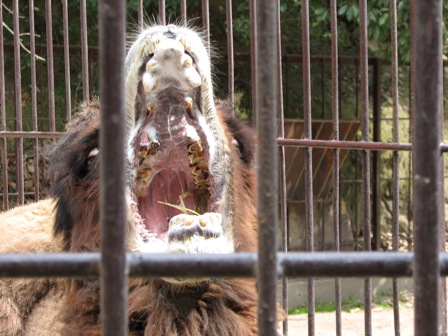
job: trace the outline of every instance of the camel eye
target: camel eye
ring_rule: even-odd
[[[94,162],[99,152],[98,148],[95,148],[91,150],[87,157],[87,158],[86,162],[89,169]]]

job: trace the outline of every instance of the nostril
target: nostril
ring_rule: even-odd
[[[171,31],[169,30],[163,34],[165,35],[164,36],[170,39],[176,39],[177,35]]]

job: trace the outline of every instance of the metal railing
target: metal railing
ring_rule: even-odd
[[[365,335],[372,335],[372,287],[369,276],[392,276],[395,335],[400,335],[397,277],[415,277],[415,335],[446,335],[446,294],[444,277],[448,275],[448,254],[439,252],[445,241],[443,182],[443,154],[448,148],[442,141],[443,126],[441,0],[411,1],[412,54],[411,61],[411,106],[414,132],[412,144],[399,142],[398,101],[397,2],[390,0],[392,63],[393,120],[393,143],[371,141],[370,132],[367,14],[367,0],[360,0],[360,37],[361,119],[362,141],[342,141],[339,134],[339,65],[337,0],[330,0],[332,42],[331,46],[333,139],[328,141],[313,139],[311,104],[309,13],[309,1],[302,0],[302,56],[305,135],[303,139],[284,139],[283,114],[280,11],[278,2],[250,0],[249,5],[251,24],[251,53],[252,103],[258,134],[258,192],[259,254],[211,255],[156,255],[125,254],[123,234],[113,234],[124,230],[124,200],[118,197],[102,204],[102,221],[108,223],[108,230],[103,230],[102,254],[0,255],[0,277],[30,277],[39,276],[76,277],[101,276],[102,291],[103,335],[123,335],[127,333],[126,308],[127,277],[186,276],[228,276],[257,277],[259,293],[259,335],[276,335],[276,285],[278,277],[282,277],[282,305],[288,310],[288,277],[308,277],[308,335],[314,335],[315,277],[335,277],[336,335],[342,335],[341,308],[341,277],[364,277]],[[45,138],[55,138],[63,134],[56,131],[55,100],[51,0],[46,0],[46,56],[48,97],[45,104],[37,89],[37,63],[34,22],[33,0],[29,0],[30,71],[32,131],[23,131],[20,27],[18,0],[14,0],[12,5],[14,64],[14,130],[7,125],[5,66],[4,39],[5,30],[0,25],[0,136],[2,156],[3,207],[9,209],[8,176],[8,141],[14,141],[16,164],[17,204],[25,204],[24,173],[24,140],[30,140],[34,151],[34,201],[40,198],[39,177],[43,168],[39,165],[40,141]],[[102,172],[103,180],[111,174],[122,182],[112,186],[103,184],[102,194],[123,195],[123,165],[113,151],[122,146],[120,123],[112,122],[111,114],[119,118],[124,96],[123,79],[125,19],[125,6],[121,1],[104,0],[99,2],[100,51],[102,114],[102,147],[107,164]],[[364,253],[340,253],[339,215],[340,211],[340,152],[343,148],[362,151],[362,181]],[[371,164],[370,159],[372,151],[393,151],[393,253],[371,252]],[[307,253],[287,252],[287,222],[285,166],[284,146],[305,147],[306,215]],[[313,148],[329,148],[333,154],[333,208],[334,252],[313,253]],[[413,153],[414,183],[413,204],[415,253],[398,253],[399,216],[399,163],[401,150]],[[68,1],[63,0],[63,47],[66,120],[70,120],[72,107]],[[88,57],[86,0],[80,0],[83,95],[84,100],[90,99]],[[226,2],[228,40],[228,94],[230,101],[234,102],[234,58],[232,29],[232,0]],[[202,22],[207,44],[210,38],[209,2],[202,0]],[[41,110],[47,107],[49,124],[43,131],[39,127],[38,97]],[[159,0],[158,13],[161,23],[167,22],[165,1]],[[144,14],[143,1],[138,0],[138,24],[142,27]],[[187,23],[187,3],[182,0],[180,22]],[[277,253],[277,233],[280,218],[282,253]],[[4,8],[0,1],[0,19],[3,23]],[[288,335],[287,320],[283,325],[283,334]],[[278,201],[282,205],[278,214]]]

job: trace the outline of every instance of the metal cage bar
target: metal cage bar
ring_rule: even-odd
[[[442,132],[440,122],[442,110],[442,83],[441,79],[442,63],[442,0],[431,0],[424,3],[417,1],[416,6],[415,53],[416,79],[414,126],[414,137],[413,141],[414,149],[413,163],[414,185],[414,200],[413,205],[414,223],[415,269],[414,281],[415,289],[415,311],[414,320],[416,336],[427,335],[437,335],[439,331],[438,319],[439,307],[439,271],[440,267],[438,254],[439,250],[439,227],[441,219],[441,188],[440,183],[442,176],[440,169],[441,156],[438,147],[441,141]]]
[[[13,20],[14,42],[14,83],[15,105],[15,131],[22,131],[23,127],[22,105],[21,103],[22,91],[21,84],[22,86],[20,57],[20,40],[19,17],[19,7],[18,0],[13,0]],[[16,139],[16,182],[18,194],[17,204],[24,205],[24,186],[23,147],[23,139],[21,138]]]
[[[311,73],[310,50],[309,4],[309,0],[302,0],[302,41],[303,81],[304,137],[306,139],[312,139],[312,128],[311,99]],[[305,218],[306,226],[306,249],[309,253],[314,251],[314,235],[313,190],[313,160],[312,162],[313,153],[311,147],[306,147],[305,150],[305,209],[306,214]],[[313,278],[309,278],[307,283],[308,297],[308,336],[314,336],[315,332],[315,283]]]
[[[70,49],[69,37],[68,14],[68,4],[67,0],[62,0],[63,14],[63,26],[64,62],[65,86],[66,113],[66,118],[67,122],[71,120],[72,107],[71,104],[71,90],[70,83],[71,85],[70,66],[70,54],[69,47]]]
[[[124,149],[125,145],[125,131],[123,126],[126,122],[124,108],[125,93],[124,86],[125,36],[125,5],[123,1],[117,0],[104,0],[99,2],[100,68],[100,91],[102,99],[101,110],[101,122],[100,145],[102,152],[100,160],[100,214],[101,236],[101,269],[100,288],[101,304],[100,308],[102,320],[102,335],[114,336],[128,335],[127,295],[128,291],[127,284],[126,241],[125,171]]]
[[[53,37],[52,14],[52,7],[51,0],[45,0],[46,24],[47,61],[48,95],[48,102],[49,124],[50,132],[54,132],[56,128],[55,121],[55,95],[54,72],[54,67],[53,44]]]
[[[159,24],[164,25],[166,25],[166,7],[165,0],[160,0],[158,1],[159,15]]]
[[[361,119],[362,137],[362,141],[369,141],[369,89],[368,84],[369,80],[368,61],[368,42],[367,19],[367,0],[359,0],[360,22],[360,67],[361,99],[361,111],[362,115]],[[370,194],[371,190],[370,169],[370,152],[366,150],[362,152],[362,200],[363,224],[363,245],[364,251],[371,251],[371,201]],[[372,288],[371,279],[366,278],[364,282],[365,335],[370,336],[372,333]]]
[[[274,2],[259,1],[256,5],[257,18],[256,33],[256,42],[257,54],[255,67],[257,84],[256,89],[257,109],[256,113],[257,121],[257,134],[258,146],[257,150],[258,176],[258,184],[257,188],[258,198],[257,212],[259,245],[258,243],[257,284],[259,294],[258,315],[258,332],[260,336],[276,335],[277,331],[276,296],[277,239],[278,217],[278,176],[277,151],[275,140],[277,136],[275,128],[278,108],[278,69],[277,65],[278,55],[277,48],[271,46],[278,46],[278,27],[276,23],[277,19],[278,3]],[[265,169],[270,166],[273,169]]]
[[[89,72],[88,65],[89,57],[88,52],[89,52],[87,32],[87,17],[86,0],[80,0],[80,13],[81,31],[81,35],[82,69],[82,73],[83,95],[83,100],[88,102],[90,98],[89,77]]]
[[[393,99],[392,103],[393,111],[393,141],[397,143],[399,142],[399,101],[398,78],[398,54],[397,31],[397,7],[396,0],[392,0],[390,3],[391,40],[392,50],[392,67],[391,71],[392,83],[392,91]],[[393,183],[392,187],[393,199],[393,218],[392,227],[393,251],[398,251],[399,246],[399,200],[400,196],[399,181],[399,167],[400,159],[398,151],[393,151]],[[398,281],[397,278],[392,279],[394,323],[394,331],[396,336],[400,336],[399,294]]]
[[[416,254],[409,252],[317,252],[311,254],[305,252],[278,253],[277,264],[272,276],[303,277],[342,277],[340,278],[381,276],[388,277],[411,277],[417,273],[414,266]],[[250,253],[197,255],[148,254],[126,253],[126,259],[130,277],[170,277],[179,275],[180,269],[183,276],[188,277],[208,276],[213,277],[255,277],[258,259],[257,254]],[[0,254],[0,277],[58,277],[71,278],[98,277],[100,272],[101,253],[53,253],[49,254],[38,253],[34,254]],[[439,253],[438,260],[440,265],[439,274],[444,277],[448,276],[448,252]]]
[[[338,142],[340,138],[339,131],[339,68],[338,59],[339,55],[338,44],[337,7],[337,0],[331,0],[330,4],[331,18],[331,35],[332,33],[331,50],[332,84],[332,106],[333,128],[333,140]],[[339,177],[340,165],[340,149],[336,147],[333,151],[333,228],[334,232],[333,239],[335,251],[340,251],[340,181]],[[341,336],[342,325],[341,320],[341,280],[338,278],[335,279],[335,304],[336,310],[335,314],[336,322],[336,335]]]
[[[6,123],[5,90],[5,81],[4,46],[3,29],[3,25],[0,25],[0,131],[6,131]],[[4,211],[9,209],[9,201],[8,178],[8,161],[7,157],[8,153],[7,144],[7,138],[1,138],[2,158],[2,172],[3,198],[2,203]],[[3,22],[3,3],[4,2],[0,1],[0,21]]]
[[[34,19],[34,1],[30,0],[30,8],[29,12],[30,24],[29,28],[30,30],[30,62],[31,78],[32,120],[32,127],[33,131],[38,131],[37,101],[36,68],[35,36]],[[33,140],[34,166],[34,176],[33,180],[34,186],[34,198],[37,202],[40,197],[39,192],[40,188],[39,179],[40,173],[39,164],[39,141],[37,138]]]
[[[228,100],[233,107],[235,101],[234,98],[234,54],[233,31],[233,19],[232,0],[226,0],[226,16],[227,38],[227,43],[228,65]]]

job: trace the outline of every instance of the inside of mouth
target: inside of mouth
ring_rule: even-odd
[[[213,181],[208,173],[208,147],[204,132],[199,128],[199,123],[192,118],[191,113],[187,113],[184,100],[179,100],[179,92],[169,90],[159,95],[157,103],[152,111],[146,111],[145,114],[149,116],[139,131],[134,143],[136,172],[136,178],[133,189],[139,215],[143,222],[143,237],[155,238],[165,243],[170,219],[181,213],[198,214],[213,211],[212,200]]]

